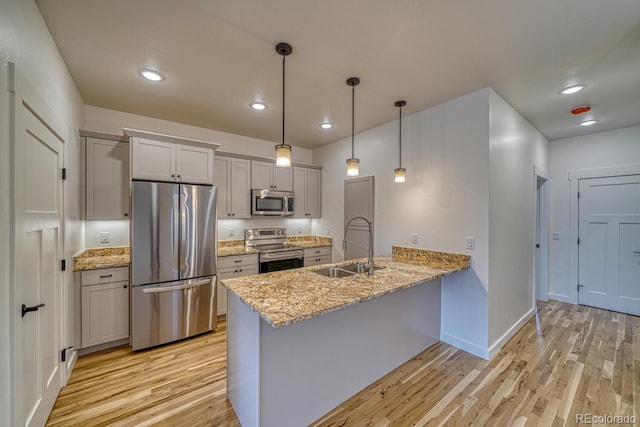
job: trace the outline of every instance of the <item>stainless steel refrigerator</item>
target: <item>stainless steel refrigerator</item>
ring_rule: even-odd
[[[215,329],[217,316],[216,309],[216,188],[212,186],[140,181],[133,181],[132,188],[131,304],[131,346],[134,351],[185,338]]]

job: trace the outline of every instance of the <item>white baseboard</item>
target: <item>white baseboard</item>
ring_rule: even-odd
[[[514,335],[518,332],[535,313],[535,309],[533,307],[524,315],[502,335],[494,344],[489,347],[489,359],[495,355],[507,342]]]
[[[575,302],[571,301],[571,297],[565,295],[553,293],[549,293],[548,296],[549,299],[558,301],[570,303],[574,303]]]
[[[440,340],[445,343],[453,346],[486,360],[490,359],[489,358],[489,351],[485,348],[483,348],[475,344],[465,340],[448,334],[442,331],[440,335]]]

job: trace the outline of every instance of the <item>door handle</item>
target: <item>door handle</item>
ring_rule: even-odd
[[[38,309],[46,306],[44,305],[46,304],[42,303],[36,306],[28,307],[24,304],[22,304],[21,308],[22,316],[20,317],[24,317],[28,312],[32,312],[40,310]]]
[[[182,290],[192,288],[194,288],[210,283],[212,279],[207,279],[203,280],[197,281],[187,283],[182,285],[173,286],[161,287],[142,289],[142,293],[152,293],[169,292],[178,290]]]

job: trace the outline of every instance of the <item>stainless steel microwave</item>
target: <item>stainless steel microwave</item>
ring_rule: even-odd
[[[255,189],[251,189],[251,212],[253,216],[292,216],[294,213],[294,192]]]

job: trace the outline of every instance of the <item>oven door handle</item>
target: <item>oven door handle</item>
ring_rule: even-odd
[[[260,259],[261,262],[268,261],[273,261],[291,259],[296,259],[303,258],[303,253],[297,251],[295,252],[283,252],[271,253],[261,254]]]

